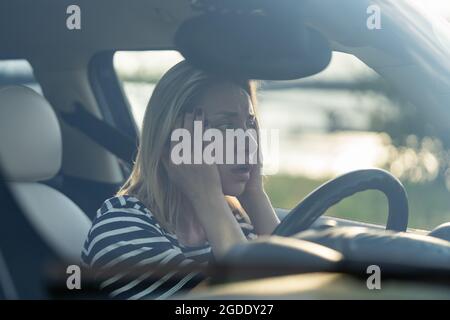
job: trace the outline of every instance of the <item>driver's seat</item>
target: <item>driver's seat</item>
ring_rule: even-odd
[[[59,123],[54,111],[46,99],[31,89],[20,86],[9,86],[0,89],[0,164],[13,194],[16,198],[30,224],[53,251],[61,258],[75,262],[79,261],[83,244],[91,225],[90,220],[75,203],[58,191],[37,181],[53,178],[60,169],[62,158],[62,139]],[[21,241],[21,235],[17,233],[17,241]],[[6,225],[9,221],[3,221]]]

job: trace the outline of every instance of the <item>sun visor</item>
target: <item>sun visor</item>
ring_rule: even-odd
[[[272,13],[268,11],[254,10],[248,13],[228,11],[224,13],[216,12],[205,12],[182,23],[176,33],[175,38],[175,44],[180,52],[192,65],[209,72],[236,77],[252,79],[269,80],[287,80],[301,78],[315,74],[326,68],[331,58],[331,51],[328,41],[317,31],[303,24],[300,18],[296,18],[294,14],[281,10],[277,10]]]

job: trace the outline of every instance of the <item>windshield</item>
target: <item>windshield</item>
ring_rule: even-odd
[[[385,168],[401,179],[409,193],[410,209],[410,227],[430,230],[450,219],[450,207],[447,200],[450,187],[449,154],[450,140],[447,125],[438,130],[435,124],[448,112],[448,99],[437,99],[448,88],[450,60],[441,59],[450,48],[444,41],[450,29],[445,26],[450,19],[450,4],[443,1],[432,1],[422,5],[408,1],[399,1],[397,7],[388,9],[382,17],[382,28],[394,28],[402,40],[400,48],[388,48],[392,35],[383,31],[380,41],[371,40],[364,46],[351,46],[339,33],[329,33],[335,47],[330,65],[321,73],[300,80],[284,81],[261,81],[259,87],[258,112],[262,127],[279,132],[279,144],[265,152],[265,157],[273,165],[266,167],[266,187],[274,206],[289,209],[316,187],[327,180],[353,170],[370,167]],[[141,127],[144,112],[155,84],[168,69],[183,58],[176,51],[144,52],[117,52],[114,58],[115,66],[130,102],[137,125]],[[384,197],[376,191],[367,191],[345,200],[328,210],[327,215],[385,225],[387,206]],[[396,27],[389,26],[391,15],[396,12]],[[354,7],[356,1],[345,1],[350,5],[341,12]],[[335,26],[344,26],[345,22],[335,22]],[[332,11],[334,18],[342,11]],[[436,33],[429,33],[430,24]],[[433,85],[425,77],[434,79]],[[418,14],[422,19],[415,19]]]

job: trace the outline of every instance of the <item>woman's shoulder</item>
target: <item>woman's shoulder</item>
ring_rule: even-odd
[[[106,199],[98,210],[95,218],[92,225],[94,225],[104,220],[112,220],[110,219],[119,220],[121,217],[123,221],[127,220],[134,221],[140,220],[155,227],[160,231],[162,231],[161,227],[150,210],[146,207],[144,203],[134,196],[128,195],[117,195],[110,198]]]
[[[110,197],[104,201],[92,223],[92,225],[87,235],[82,252],[82,260],[85,265],[92,266],[96,263],[102,264],[106,258],[110,260],[135,257],[138,258],[143,256],[152,257],[157,252],[161,253],[174,249],[171,239],[167,237],[160,226],[150,212],[141,201],[134,197],[125,195]],[[144,252],[151,250],[153,251],[148,255]],[[105,256],[101,260],[99,256]]]
[[[129,195],[117,195],[112,197],[105,200],[101,206],[97,211],[97,218],[108,213],[120,211],[150,215],[151,217],[152,213],[150,211],[140,200],[133,196]]]

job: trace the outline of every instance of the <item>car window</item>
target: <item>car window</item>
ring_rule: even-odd
[[[24,85],[31,88],[37,92],[43,94],[40,86],[37,82],[34,76],[32,67],[27,60],[18,59],[16,60],[0,60],[0,86],[15,85]]]
[[[150,97],[157,82],[163,75],[167,71],[175,64],[183,59],[181,55],[176,51],[165,51],[151,51],[129,52],[116,52],[114,56],[114,67],[122,84],[125,93],[130,103],[132,113],[136,121],[137,127],[141,130],[144,113]]]
[[[272,166],[266,177],[266,189],[275,207],[290,209],[322,183],[341,174],[361,168],[378,167],[388,170],[403,182],[409,194],[410,206],[410,227],[429,229],[450,219],[448,192],[450,185],[450,171],[445,167],[450,161],[442,146],[441,138],[428,131],[423,116],[376,73],[354,56],[342,53],[334,53],[330,65],[321,73],[304,79],[288,81],[263,81],[259,83],[258,98],[258,111],[261,127],[278,132],[278,145],[269,145],[269,156]],[[140,128],[148,101],[158,79],[171,67],[183,58],[175,51],[143,52],[117,52],[114,59],[114,65],[121,81],[126,95],[130,102],[135,120]],[[327,215],[385,225],[387,218],[387,201],[379,191],[366,191],[346,199],[328,210]]]

